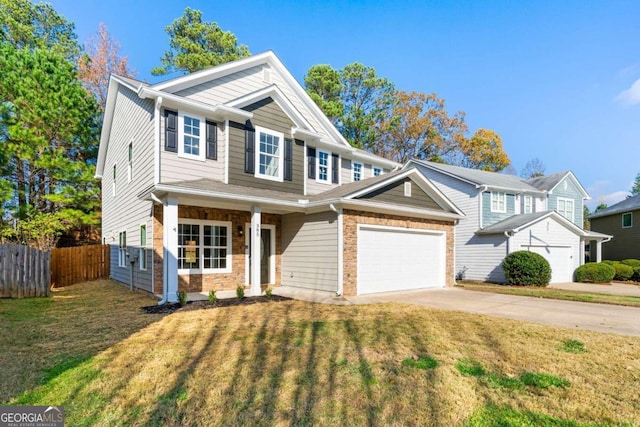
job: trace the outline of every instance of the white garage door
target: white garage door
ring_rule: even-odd
[[[529,247],[523,248],[541,255],[549,262],[552,272],[550,283],[556,283],[571,282],[573,279],[573,271],[572,267],[573,263],[572,256],[572,249],[569,247],[560,247],[546,246],[542,247],[538,246],[531,246]]]
[[[357,274],[358,294],[364,294],[445,286],[446,258],[446,238],[444,232],[429,232],[422,230],[411,230],[403,228],[379,227],[366,226],[360,225],[358,229],[358,269]]]

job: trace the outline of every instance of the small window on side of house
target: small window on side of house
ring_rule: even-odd
[[[119,237],[118,258],[118,266],[121,267],[126,267],[126,256],[127,244],[126,231],[124,231],[119,233]]]
[[[133,172],[133,142],[130,142],[128,146],[128,174],[127,179],[128,177],[128,182],[132,182]]]
[[[382,173],[382,168],[378,167],[373,167],[373,176],[380,176]]]
[[[140,270],[147,270],[147,249],[146,251],[147,243],[147,239],[146,224],[140,224],[140,237],[139,260],[139,266]]]
[[[317,150],[317,157],[316,155],[317,163],[317,177],[315,181],[325,183],[331,183],[331,154],[328,152]]]
[[[116,178],[117,173],[116,172],[116,166],[114,163],[113,168],[113,175],[112,196],[115,197],[116,197],[117,192],[116,183],[117,183]]]
[[[352,181],[360,181],[362,178],[362,170],[363,166],[362,163],[352,162]]]
[[[405,182],[404,183],[404,196],[407,197],[411,197],[412,189],[411,181],[407,181]]]
[[[626,213],[622,214],[622,228],[631,228],[633,225],[633,220],[632,213],[630,212],[628,213]]]

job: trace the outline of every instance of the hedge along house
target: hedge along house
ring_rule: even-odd
[[[463,215],[419,170],[398,170],[399,164],[351,147],[271,51],[153,85],[117,76],[111,76],[96,175],[102,179],[103,207],[103,240],[112,246],[112,278],[162,296],[164,300],[175,301],[177,291],[202,291],[250,286],[252,294],[260,294],[262,285],[282,285],[335,292],[348,295],[453,284],[453,226]]]

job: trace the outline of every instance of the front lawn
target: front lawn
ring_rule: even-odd
[[[640,307],[640,298],[632,296],[613,295],[607,294],[558,289],[542,287],[526,286],[511,286],[486,283],[468,282],[462,281],[456,285],[467,290],[522,296],[526,296],[544,298],[562,300],[597,303],[635,307]]]
[[[640,424],[640,339],[636,338],[549,327],[517,321],[403,305],[329,306],[291,301],[178,312],[168,315],[143,314],[137,307],[150,305],[150,298],[104,280],[60,289],[48,300],[0,300],[0,358],[3,373],[0,377],[0,402],[7,404],[64,405],[68,425],[473,425],[585,425]]]

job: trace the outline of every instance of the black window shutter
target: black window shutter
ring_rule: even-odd
[[[315,179],[316,173],[315,174],[316,158],[316,149],[311,147],[307,147],[307,151],[308,171],[308,178],[313,179]]]
[[[245,126],[245,173],[253,174],[255,171],[255,130],[248,120]]]
[[[290,139],[284,139],[284,162],[283,179],[287,181],[292,181],[292,149],[293,141]]]
[[[206,140],[207,144],[206,148],[206,158],[208,159],[217,160],[217,125],[212,122],[206,121]]]
[[[336,184],[339,183],[339,174],[340,170],[339,165],[339,155],[334,153],[332,153],[332,183]]]
[[[177,152],[177,113],[169,110],[165,110],[165,151]]]

